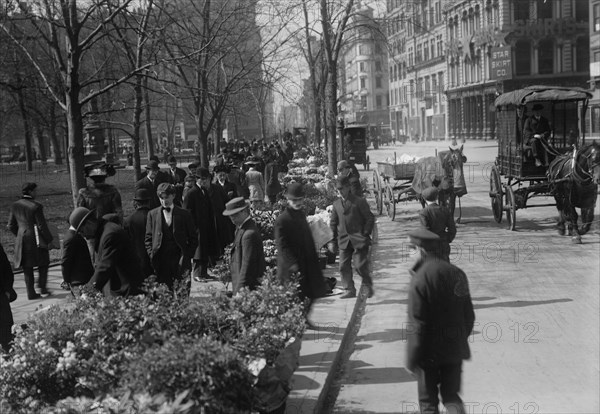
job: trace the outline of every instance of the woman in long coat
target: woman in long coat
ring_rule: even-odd
[[[37,183],[25,183],[22,187],[22,198],[11,205],[8,223],[8,228],[16,237],[14,249],[14,266],[23,268],[28,297],[31,300],[40,298],[34,287],[34,275],[33,268],[38,267],[39,275],[38,286],[42,294],[50,294],[46,287],[49,262],[48,244],[54,239],[48,227],[43,211],[43,206],[38,202],[34,200],[36,193]]]

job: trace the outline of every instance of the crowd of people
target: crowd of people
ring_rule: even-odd
[[[61,265],[65,288],[77,296],[85,286],[91,287],[107,296],[126,296],[143,294],[143,281],[152,275],[174,292],[189,295],[191,280],[204,281],[211,279],[210,270],[224,255],[226,246],[231,245],[230,262],[233,296],[243,288],[256,289],[265,270],[265,259],[260,232],[251,214],[251,205],[273,203],[284,197],[288,204],[274,223],[274,236],[277,249],[277,274],[282,283],[289,283],[295,273],[300,276],[299,297],[306,302],[307,327],[315,327],[309,317],[312,301],[326,295],[329,289],[320,267],[312,233],[302,208],[306,197],[303,185],[293,181],[284,190],[280,180],[295,149],[290,141],[283,148],[276,144],[267,147],[245,144],[225,147],[216,157],[213,171],[192,162],[186,172],[172,155],[167,159],[169,168],[162,170],[157,159],[149,159],[144,177],[135,183],[134,213],[123,218],[122,199],[116,187],[105,182],[116,170],[102,161],[85,167],[89,185],[79,191],[77,206],[69,215],[69,228],[63,240]],[[453,217],[447,208],[437,204],[437,188],[429,187],[422,195],[427,205],[420,214],[421,229],[408,233],[415,260],[411,270],[408,311],[411,328],[407,332],[408,345],[407,368],[416,374],[422,411],[437,408],[439,392],[445,405],[464,413],[459,395],[462,361],[470,356],[467,339],[473,329],[474,315],[466,275],[450,262],[450,245],[456,234]],[[363,194],[357,169],[346,160],[338,164],[336,186],[339,197],[332,205],[330,227],[334,238],[328,243],[329,250],[338,255],[344,300],[358,296],[352,271],[360,275],[367,298],[375,294],[370,272],[369,251],[375,218]],[[52,293],[46,287],[49,259],[47,247],[53,237],[47,226],[42,206],[36,199],[36,183],[24,183],[21,198],[11,206],[8,227],[15,234],[14,265],[23,269],[29,299],[33,300]],[[15,300],[12,267],[0,245],[2,273],[0,280],[0,335],[4,349],[9,347],[12,320],[9,302]],[[34,268],[38,269],[38,293],[35,289]],[[174,289],[179,282],[184,289]]]

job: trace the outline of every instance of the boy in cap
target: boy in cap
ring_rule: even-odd
[[[536,103],[532,107],[533,115],[526,120],[524,125],[523,132],[525,142],[531,146],[536,166],[547,165],[547,155],[543,145],[548,145],[547,141],[551,133],[551,128],[548,119],[542,116],[543,105]]]
[[[466,275],[461,269],[438,257],[438,248],[439,236],[425,229],[419,229],[409,233],[409,245],[415,256],[415,262],[410,271],[412,275],[410,284],[408,310],[409,326],[406,330],[407,342],[406,367],[417,377],[420,412],[438,412],[439,394],[448,412],[465,413],[464,405],[459,395],[463,360],[470,358],[468,338],[473,329],[475,318]]]
[[[175,187],[168,183],[162,183],[158,186],[157,193],[160,200],[161,206],[151,210],[147,217],[145,237],[145,246],[159,283],[165,283],[171,290],[176,279],[183,280],[188,288],[191,283],[190,277],[191,263],[198,241],[196,230],[190,212],[174,204],[176,193]]]
[[[233,199],[226,204],[226,207],[222,214],[230,219],[236,228],[233,246],[231,251],[230,268],[232,276],[232,287],[234,296],[241,289],[245,287],[253,289],[257,286],[266,268],[262,241],[259,230],[255,223],[251,217],[248,203],[241,197]]]
[[[426,206],[419,214],[421,225],[426,229],[431,231],[439,236],[439,241],[440,257],[449,262],[449,257],[451,249],[450,244],[454,239],[456,235],[456,228],[453,216],[448,208],[437,204],[439,191],[436,187],[431,186],[424,189],[421,195],[425,201]]]
[[[359,197],[363,196],[363,191],[360,182],[360,175],[355,165],[351,162],[343,160],[338,163],[338,177],[348,177],[351,187],[352,194]]]
[[[372,297],[374,293],[372,280],[370,275],[368,257],[368,253],[371,242],[370,236],[374,226],[375,219],[365,198],[355,196],[351,191],[351,185],[348,177],[341,177],[336,184],[340,197],[333,204],[330,226],[334,236],[334,245],[329,249],[334,251],[339,249],[339,268],[343,284],[347,291],[341,298],[343,299],[356,297],[356,290],[353,279],[352,268],[352,261],[354,261],[354,267],[362,278],[363,282],[367,289],[367,296]]]

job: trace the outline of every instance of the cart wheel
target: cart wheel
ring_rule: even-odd
[[[501,223],[502,219],[503,211],[502,195],[503,196],[502,188],[501,179],[500,175],[496,166],[493,166],[491,171],[490,180],[490,190],[489,195],[491,199],[491,205],[494,218],[497,223]]]
[[[391,186],[386,187],[386,193],[388,202],[386,205],[388,218],[389,216],[392,221],[395,219],[396,211],[396,202],[394,198],[393,190],[392,190]]]
[[[381,181],[377,171],[373,171],[373,179],[374,193],[376,205],[377,210],[376,210],[378,215],[381,215],[383,210],[383,195],[381,189]]]
[[[515,197],[514,192],[511,186],[508,185],[504,187],[506,188],[505,195],[505,205],[506,215],[508,223],[508,229],[514,232],[516,221],[516,210]]]

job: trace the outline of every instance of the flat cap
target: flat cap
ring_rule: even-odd
[[[431,250],[437,248],[440,237],[436,234],[424,228],[418,228],[408,233],[410,243],[423,248],[426,250]]]

